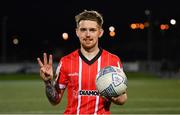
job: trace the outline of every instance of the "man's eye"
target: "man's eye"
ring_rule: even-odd
[[[86,29],[85,28],[81,28],[80,31],[86,31]]]
[[[92,32],[95,32],[97,30],[93,28],[89,30]]]

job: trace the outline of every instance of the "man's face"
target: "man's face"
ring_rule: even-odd
[[[101,37],[103,33],[103,29],[98,26],[97,22],[88,20],[81,20],[79,23],[79,25],[76,30],[76,33],[79,38],[81,46],[82,47],[85,49],[90,49],[96,47],[98,47],[98,38],[100,38]]]

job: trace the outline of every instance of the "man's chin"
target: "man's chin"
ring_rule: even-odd
[[[89,50],[93,48],[93,46],[91,45],[87,45],[85,46],[82,47],[86,50]]]

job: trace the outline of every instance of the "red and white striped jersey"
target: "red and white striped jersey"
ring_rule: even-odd
[[[67,106],[65,111],[64,114],[110,114],[110,102],[107,101],[103,98],[99,96],[98,92],[96,89],[96,83],[95,85],[96,76],[99,70],[104,67],[109,65],[122,67],[121,61],[120,60],[118,56],[114,55],[103,49],[100,49],[99,53],[90,61],[85,58],[80,51],[81,50],[77,50],[62,58],[61,59],[57,68],[56,73],[56,81],[59,85],[59,88],[62,89],[67,88]]]

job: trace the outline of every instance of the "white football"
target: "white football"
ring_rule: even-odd
[[[99,92],[101,96],[106,97],[115,97],[120,95],[126,91],[127,87],[127,78],[123,70],[118,67],[112,66],[109,66],[102,68],[98,73],[96,77],[96,87]]]

